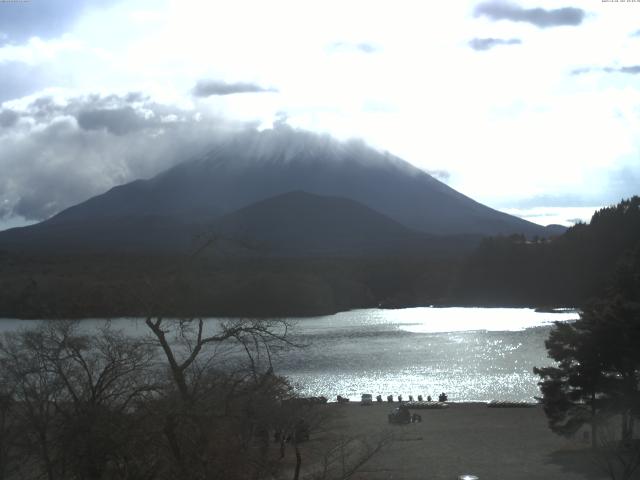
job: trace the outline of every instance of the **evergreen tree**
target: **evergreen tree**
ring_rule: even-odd
[[[602,359],[598,351],[597,340],[586,324],[576,322],[572,324],[558,322],[545,344],[550,356],[559,364],[554,367],[534,368],[534,373],[541,377],[539,384],[542,394],[541,401],[552,431],[570,437],[586,424],[591,426],[592,445],[595,447],[597,443],[597,425],[608,401],[607,395],[609,380],[604,372]]]
[[[618,265],[612,286],[607,290],[605,298],[592,301],[582,310],[580,320],[573,323],[556,324],[546,343],[549,356],[557,362],[557,366],[544,368],[534,368],[534,372],[542,378],[539,384],[542,394],[542,402],[552,430],[558,434],[571,435],[586,423],[591,425],[593,446],[597,445],[597,424],[612,415],[619,414],[622,419],[621,435],[623,440],[631,439],[634,419],[640,414],[640,296],[640,245],[624,255]]]

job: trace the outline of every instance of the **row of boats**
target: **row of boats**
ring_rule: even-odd
[[[409,395],[408,402],[403,402],[403,398],[402,395],[398,395],[397,400],[398,402],[410,405],[413,408],[442,408],[448,400],[447,396],[444,392],[439,395],[438,402],[432,401],[431,396],[427,396],[427,400],[425,401],[422,395],[418,395],[417,402],[412,395]],[[373,404],[373,398],[372,394],[365,393],[361,395],[361,405],[369,405]],[[393,395],[388,395],[386,399],[388,403],[393,403],[394,399]],[[377,395],[376,402],[381,403],[383,400],[381,395]],[[338,402],[341,403],[340,399],[344,397],[338,396]]]

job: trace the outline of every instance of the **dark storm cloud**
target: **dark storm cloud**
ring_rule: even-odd
[[[573,75],[581,75],[590,73],[595,72],[618,73],[622,73],[634,75],[640,74],[640,65],[633,65],[635,66],[612,67],[584,67],[572,70],[571,73]]]
[[[33,0],[21,2],[0,2],[0,43],[22,43],[30,38],[35,36],[46,39],[59,36],[68,31],[85,10],[95,7],[103,7],[121,0]]]
[[[514,45],[522,43],[520,39],[513,38],[511,39],[482,38],[475,38],[468,42],[471,48],[477,51],[485,51],[500,45]]]
[[[586,13],[581,9],[570,7],[555,9],[550,9],[536,8],[526,9],[514,4],[500,1],[490,1],[479,4],[475,9],[474,14],[477,17],[484,16],[492,20],[506,20],[516,22],[524,22],[532,24],[540,28],[545,28],[561,26],[575,26],[580,25],[583,21]]]
[[[114,186],[140,178],[148,178],[180,162],[201,154],[230,133],[251,127],[245,124],[235,124],[197,112],[159,103],[140,93],[104,96],[94,95],[73,98],[62,101],[47,97],[38,98],[25,107],[0,110],[0,220],[21,216],[28,220],[41,220]]]
[[[252,93],[273,92],[277,91],[270,88],[265,88],[256,84],[243,82],[229,83],[216,80],[202,80],[197,82],[196,86],[192,90],[193,95],[197,97],[205,97],[218,95],[218,96],[242,93]]]
[[[72,99],[66,104],[60,105],[51,97],[41,97],[32,102],[29,106],[29,114],[35,121],[47,122],[56,115],[70,116],[75,118],[80,129],[86,131],[105,131],[113,135],[121,136],[147,128],[157,128],[162,126],[164,122],[180,119],[181,112],[175,108],[155,103],[148,97],[139,92],[131,92],[122,97],[115,95],[104,96],[94,95]]]

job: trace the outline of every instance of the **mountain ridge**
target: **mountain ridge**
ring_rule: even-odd
[[[441,250],[441,241],[424,242],[428,235],[473,237],[516,234],[544,237],[555,231],[487,207],[455,190],[398,157],[377,151],[358,141],[340,142],[329,137],[281,126],[272,130],[244,132],[217,146],[204,155],[182,163],[151,178],[117,186],[104,193],[65,210],[40,224],[0,232],[0,247],[36,249],[77,249],[137,251],[185,251],[194,245],[194,238],[205,233],[228,215],[239,220],[243,209],[259,209],[261,203],[284,195],[279,201],[284,211],[279,213],[270,208],[267,221],[258,229],[254,228],[261,220],[259,215],[252,215],[253,228],[244,219],[244,227],[263,239],[279,237],[269,230],[287,229],[289,238],[297,237],[299,246],[280,235],[274,249],[284,255],[287,248],[292,252],[317,251],[345,254],[359,249],[354,242],[357,237],[374,252],[415,250],[418,244]],[[307,221],[303,214],[284,223],[285,210],[295,211],[295,201],[285,195],[295,191],[311,211],[317,211],[322,225]],[[350,221],[336,222],[349,211]],[[356,225],[368,233],[358,235]],[[341,253],[339,236],[344,236]]]
[[[398,250],[417,252],[424,248],[425,241],[432,236],[414,231],[383,215],[355,201],[339,197],[322,196],[302,191],[293,191],[265,199],[221,217],[211,225],[211,230],[228,238],[245,239],[258,245],[267,253],[291,256],[302,255],[339,255],[392,254]]]
[[[196,211],[207,211],[209,217],[222,215],[282,193],[299,190],[321,195],[349,198],[383,214],[410,228],[433,234],[477,234],[488,235],[521,233],[529,236],[546,234],[543,227],[485,206],[455,190],[405,161],[390,154],[379,152],[358,141],[340,142],[329,137],[281,126],[275,129],[258,132],[245,132],[216,147],[201,157],[182,163],[147,180],[138,180],[117,187],[70,208],[47,220],[53,222],[87,219],[91,217],[113,215],[180,214]]]

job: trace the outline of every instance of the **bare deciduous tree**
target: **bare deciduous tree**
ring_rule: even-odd
[[[146,345],[105,327],[89,335],[80,333],[77,322],[47,322],[36,329],[7,334],[0,343],[0,360],[5,382],[12,384],[11,399],[14,403],[15,418],[23,430],[17,446],[30,458],[31,477],[36,478],[41,475],[50,480],[69,478],[102,479],[108,471],[111,478],[119,478],[116,472],[131,460],[130,445],[139,434],[135,417],[136,404],[150,398],[156,390],[151,364],[154,352]]]
[[[289,325],[285,321],[252,320],[239,319],[207,323],[203,319],[169,320],[158,317],[149,317],[144,321],[165,358],[172,387],[168,387],[163,404],[162,431],[174,476],[185,478],[257,478],[260,472],[270,469],[269,444],[269,433],[273,428],[273,418],[281,400],[291,396],[291,389],[285,381],[273,374],[272,355],[275,348],[293,344],[288,337]]]

